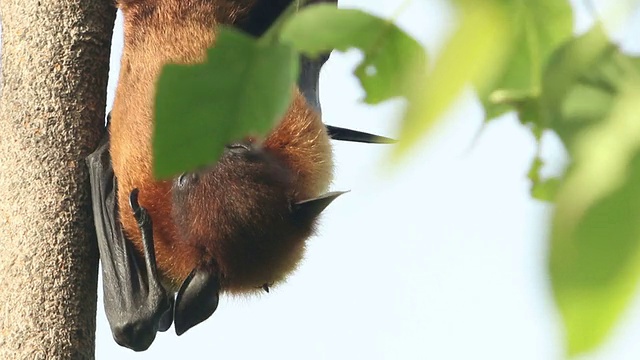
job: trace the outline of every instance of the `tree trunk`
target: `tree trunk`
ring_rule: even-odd
[[[91,212],[88,173],[84,159],[97,145],[103,130],[110,47],[115,11],[112,0],[0,0],[0,16],[2,23],[2,68],[0,102],[0,359],[94,359],[97,273],[98,256]]]

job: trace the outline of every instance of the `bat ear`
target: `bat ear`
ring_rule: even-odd
[[[177,335],[181,335],[194,326],[202,322],[211,316],[215,311],[218,305],[220,285],[218,277],[210,272],[197,267],[189,275],[182,284],[177,294],[175,305],[174,322],[175,330]]]
[[[330,192],[322,195],[318,197],[302,201],[294,204],[293,208],[293,212],[294,216],[307,219],[316,217],[330,204],[338,197],[349,191],[338,191],[334,192]]]

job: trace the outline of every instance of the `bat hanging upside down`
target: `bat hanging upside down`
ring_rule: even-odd
[[[124,15],[124,45],[119,82],[107,134],[98,149],[87,158],[91,176],[93,207],[103,274],[105,310],[116,342],[139,352],[151,345],[158,331],[166,331],[173,322],[178,336],[207,318],[217,309],[220,292],[245,293],[265,290],[283,280],[297,265],[303,254],[306,239],[312,234],[318,215],[342,192],[326,192],[332,177],[332,152],[329,139],[386,144],[390,139],[347,129],[325,126],[321,121],[317,90],[319,71],[328,56],[317,59],[301,59],[301,73],[294,99],[285,116],[266,138],[243,140],[229,144],[218,162],[206,169],[183,174],[171,180],[158,181],[153,177],[151,141],[153,122],[152,113],[156,81],[162,66],[167,63],[195,63],[203,61],[208,47],[213,43],[215,25],[224,24],[234,26],[253,36],[260,36],[293,0],[120,0],[118,4]]]

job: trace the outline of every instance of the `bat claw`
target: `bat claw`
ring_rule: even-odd
[[[129,198],[129,203],[139,227],[142,229],[147,227],[151,227],[151,220],[145,208],[141,207],[138,200],[139,196],[139,189],[135,188],[131,192]]]
[[[129,198],[129,203],[134,213],[134,216],[138,217],[140,212],[140,207],[138,199],[139,195],[139,189],[135,188],[131,191]]]

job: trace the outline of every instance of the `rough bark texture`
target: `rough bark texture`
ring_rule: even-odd
[[[29,0],[0,0],[0,15],[2,22],[2,92],[0,96],[0,359],[94,359],[97,271],[98,258],[90,206],[90,191],[84,158],[93,150],[102,134],[111,37],[115,13],[112,0],[71,0],[51,1]]]

